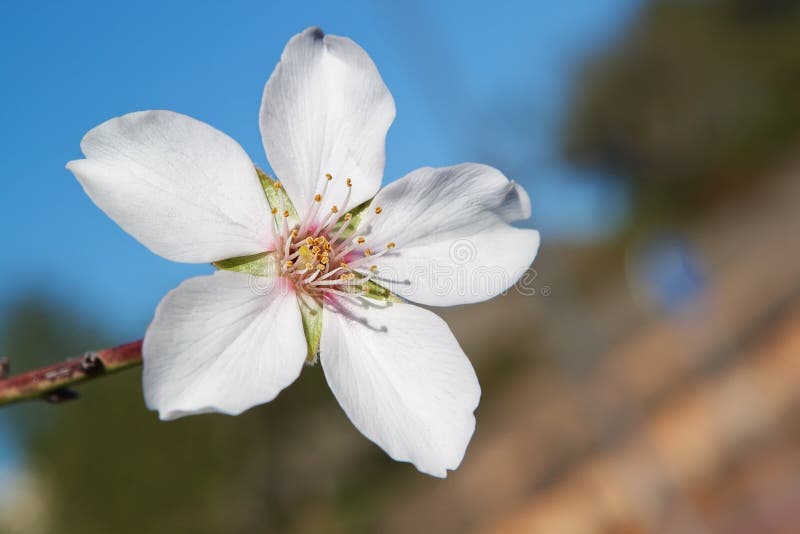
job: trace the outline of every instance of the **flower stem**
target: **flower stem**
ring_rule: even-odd
[[[141,352],[142,340],[97,351],[91,351],[74,358],[7,378],[8,360],[0,360],[0,406],[26,400],[41,399],[54,403],[71,399],[78,396],[67,387],[119,371],[139,366],[142,362]]]

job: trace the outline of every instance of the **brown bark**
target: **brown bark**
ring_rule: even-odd
[[[7,378],[8,360],[0,361],[0,406],[20,401],[40,398],[53,403],[71,399],[77,396],[69,387],[101,376],[141,365],[142,361],[141,352],[142,340],[110,348],[87,352],[80,356],[64,361]]]

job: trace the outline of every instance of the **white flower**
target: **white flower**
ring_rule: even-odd
[[[259,172],[237,142],[203,122],[170,111],[144,111],[112,119],[89,131],[80,144],[86,158],[67,164],[92,200],[125,230],[158,255],[180,262],[214,262],[220,269],[212,275],[188,279],[163,299],[145,336],[143,385],[147,405],[165,420],[208,411],[235,414],[271,400],[298,377],[305,362],[318,356],[331,389],[355,427],[397,460],[411,462],[422,472],[441,477],[459,465],[474,429],[480,390],[474,370],[445,323],[436,315],[407,301],[433,306],[455,305],[486,300],[512,286],[533,260],[539,244],[538,232],[508,225],[531,215],[527,193],[492,167],[474,164],[419,169],[379,191],[385,160],[385,135],[396,113],[393,99],[368,55],[352,41],[311,28],[291,39],[264,90],[259,126],[269,162],[281,183],[273,182]]]

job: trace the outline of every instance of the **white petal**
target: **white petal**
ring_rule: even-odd
[[[375,261],[379,268],[375,280],[404,298],[427,305],[442,306],[477,302],[496,296],[511,287],[526,271],[535,257],[539,244],[539,233],[535,230],[515,228],[508,223],[530,217],[530,201],[524,190],[497,170],[483,165],[468,163],[451,167],[419,169],[381,190],[373,201],[372,206],[382,206],[383,212],[364,224],[365,246],[377,252],[392,241],[397,247]]]
[[[198,413],[215,412],[236,415],[253,406],[268,402],[299,376],[306,356],[306,346],[299,309],[293,287],[282,278],[257,278],[241,273],[217,271],[214,275],[189,279],[173,290],[162,300],[144,339],[143,352],[144,367],[143,380],[145,399],[148,407],[159,411],[160,417],[165,420]]]
[[[157,254],[175,261],[203,263],[262,252],[271,248],[272,236],[269,207],[252,163],[242,148],[230,137],[206,124],[184,115],[167,111],[147,111],[133,113],[109,120],[88,132],[80,144],[86,159],[68,162],[67,168],[73,172],[91,199],[127,232]]]
[[[364,50],[351,40],[343,37],[326,35],[318,28],[310,28],[290,39],[264,90],[260,115],[260,125],[263,143],[270,165],[283,184],[301,216],[307,214],[327,172],[334,177],[322,201],[319,220],[335,203],[344,212],[373,197],[380,185],[385,163],[385,137],[395,114],[394,101],[372,61]],[[352,179],[352,192],[347,206],[343,206],[347,177]]]
[[[473,413],[479,402],[480,389],[474,370],[444,321],[431,312],[410,304],[371,304],[367,307],[343,300],[335,302],[337,309],[327,307],[324,314],[320,356],[326,378],[335,396],[356,428],[383,449],[395,460],[412,462],[421,472],[444,478],[447,471],[457,469],[476,425]]]

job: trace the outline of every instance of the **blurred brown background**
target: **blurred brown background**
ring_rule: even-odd
[[[621,36],[587,60],[569,102],[569,122],[563,133],[563,152],[577,166],[603,171],[630,195],[631,211],[618,231],[603,240],[544,244],[524,295],[517,291],[480,305],[441,311],[474,363],[483,388],[477,430],[460,469],[442,481],[419,475],[411,467],[394,463],[352,427],[329,392],[319,367],[306,368],[299,381],[270,404],[239,417],[201,416],[162,425],[142,407],[138,371],[108,378],[81,388],[82,400],[60,406],[26,405],[3,415],[20,427],[33,468],[5,482],[13,489],[0,504],[0,533],[272,532],[715,533],[800,533],[800,30],[800,2],[785,0],[661,0],[647,3]],[[3,331],[2,352],[35,363],[122,341],[95,331],[66,309],[33,296],[16,301]],[[526,153],[525,120],[506,124],[520,144],[518,152]],[[530,161],[492,158],[510,176]],[[497,132],[481,131],[475,141],[484,145]]]

